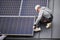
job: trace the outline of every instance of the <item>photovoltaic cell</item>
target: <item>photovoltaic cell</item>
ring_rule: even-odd
[[[19,15],[19,10],[21,2],[21,0],[0,0],[0,15]]]
[[[34,18],[32,17],[0,17],[0,34],[6,34],[13,35],[11,34],[16,35],[14,34],[19,35],[27,35],[25,36],[30,35],[32,36],[33,34],[33,28]]]
[[[43,6],[47,6],[47,0],[23,0],[22,11],[21,12],[21,16],[36,16],[37,14],[35,10],[35,5],[38,5],[36,4]]]

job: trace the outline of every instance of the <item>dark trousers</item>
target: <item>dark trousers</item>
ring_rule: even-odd
[[[46,24],[52,22],[53,18],[53,15],[51,14],[50,13],[51,17],[49,18],[47,18],[43,16],[42,17],[38,24],[35,25],[39,27],[41,23],[44,24]],[[37,19],[37,18],[36,17],[36,19]],[[47,22],[44,22],[45,21]]]

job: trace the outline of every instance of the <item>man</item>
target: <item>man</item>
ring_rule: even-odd
[[[36,5],[35,8],[36,12],[38,12],[38,16],[35,22],[34,21],[34,26],[33,27],[34,31],[41,31],[41,28],[39,27],[40,23],[39,25],[40,22],[47,23],[46,28],[49,28],[51,26],[51,22],[53,18],[52,13],[51,15],[52,12],[49,8],[45,7],[40,7],[40,5]]]

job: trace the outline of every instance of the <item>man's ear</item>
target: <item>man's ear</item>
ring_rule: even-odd
[[[38,9],[35,11],[38,12]]]

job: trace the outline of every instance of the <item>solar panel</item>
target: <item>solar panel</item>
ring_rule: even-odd
[[[47,0],[23,0],[22,11],[21,12],[21,16],[36,16],[38,14],[36,13],[34,8],[36,7],[34,6],[38,4],[42,6],[47,6]]]
[[[47,0],[23,0],[23,3],[22,0],[0,0],[0,34],[14,35],[26,35],[26,36],[28,35],[32,36],[33,34],[33,27],[32,29],[34,21],[34,17],[30,17],[32,16],[36,16],[37,15],[34,8],[36,6],[34,5],[40,4],[42,6],[47,6]],[[25,17],[20,17],[22,16],[27,16]],[[11,15],[12,15],[12,16],[11,17]],[[7,17],[4,17],[5,16]]]
[[[0,15],[19,15],[19,11],[21,0],[0,0]]]
[[[32,26],[33,28],[34,18],[32,17],[0,17],[0,34],[5,34],[9,35],[7,34],[12,35],[12,34],[15,35],[26,35],[27,36],[28,35],[32,36],[33,34],[33,30]]]

